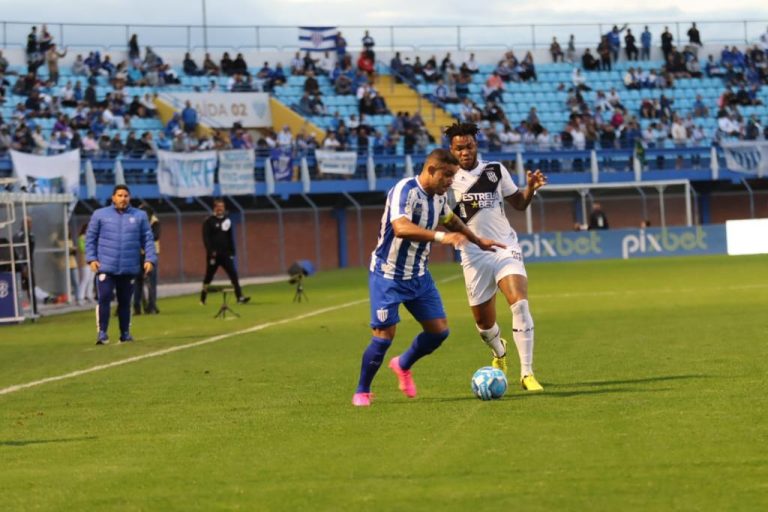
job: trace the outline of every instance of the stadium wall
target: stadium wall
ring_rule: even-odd
[[[312,260],[320,271],[339,268],[345,260],[348,267],[366,266],[377,239],[382,206],[368,206],[361,210],[362,245],[358,241],[357,215],[354,209],[323,208],[319,210],[319,234],[315,229],[313,211],[308,209],[285,210],[283,214],[284,240],[282,262],[279,241],[279,216],[271,210],[245,213],[246,239],[244,244],[239,216],[233,213],[235,238],[238,249],[238,263],[241,274],[247,276],[282,274],[293,261],[304,259]],[[161,282],[198,280],[204,276],[205,258],[201,236],[201,225],[207,213],[184,213],[180,219],[181,229],[179,233],[179,218],[172,214],[158,214],[162,224],[160,275]],[[608,218],[612,229],[637,229],[645,218],[655,227],[661,226],[659,197],[649,196],[646,201],[647,218],[643,215],[643,202],[640,197],[623,194],[603,197],[596,196]],[[575,196],[545,199],[543,209],[538,199],[532,207],[534,233],[573,231],[575,223],[582,223],[580,197]],[[732,219],[745,219],[751,217],[749,196],[744,192],[719,192],[706,195],[700,194],[700,201],[708,201],[709,223],[720,224]],[[685,226],[685,198],[681,193],[665,194],[666,226]],[[755,216],[768,218],[768,191],[757,191],[754,198]],[[526,233],[525,214],[507,208],[507,216],[518,234]],[[447,246],[436,246],[433,250],[432,262],[446,262],[453,260],[453,251]],[[319,235],[320,258],[315,254]],[[344,215],[344,222],[339,222],[338,215]]]

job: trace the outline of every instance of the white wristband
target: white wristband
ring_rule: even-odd
[[[435,231],[434,240],[435,241],[439,243],[441,243],[445,237],[445,232],[439,231]]]

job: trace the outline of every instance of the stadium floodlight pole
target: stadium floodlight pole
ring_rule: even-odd
[[[201,0],[202,6],[203,33],[204,51],[206,52],[208,51],[207,38],[207,23],[206,4],[206,0]]]

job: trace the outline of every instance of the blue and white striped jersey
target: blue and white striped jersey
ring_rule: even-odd
[[[416,225],[429,230],[435,230],[438,224],[449,219],[452,214],[448,206],[446,195],[428,195],[415,177],[402,179],[388,193],[385,209],[382,216],[379,236],[377,245],[371,256],[370,270],[388,279],[407,280],[417,276],[423,276],[427,270],[427,261],[432,242],[421,242],[405,240],[395,236],[391,222],[401,217],[405,217]]]

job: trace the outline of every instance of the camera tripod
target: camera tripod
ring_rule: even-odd
[[[308,297],[304,291],[303,281],[303,277],[302,273],[292,277],[291,282],[296,284],[295,295],[294,293],[293,302],[302,302],[302,298],[303,299],[308,302],[309,301]]]
[[[223,295],[223,300],[222,304],[219,309],[214,318],[220,318],[225,319],[228,312],[238,318],[241,316],[228,306],[227,298],[229,293],[233,293],[235,288],[225,288],[221,290]]]

